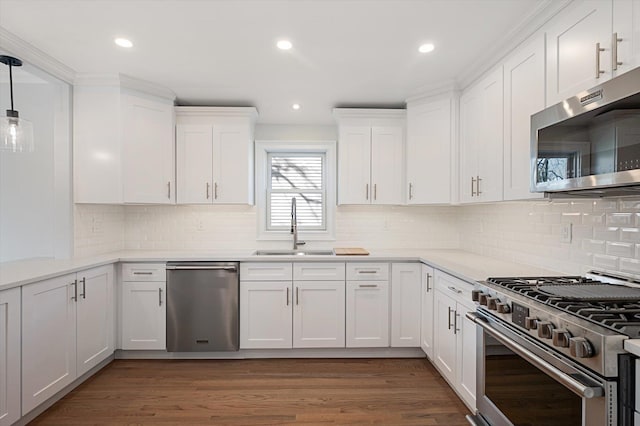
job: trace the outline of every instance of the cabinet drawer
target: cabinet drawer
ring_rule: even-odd
[[[348,263],[346,266],[346,280],[352,281],[355,280],[389,280],[389,263]]]
[[[240,281],[292,281],[292,263],[272,262],[257,262],[255,263],[240,263]]]
[[[435,288],[445,293],[450,295],[456,299],[468,303],[471,301],[471,293],[474,287],[471,283],[459,279],[441,271],[437,270],[435,272]]]
[[[124,263],[122,266],[122,281],[147,281],[162,282],[166,281],[166,269],[165,264],[132,263]]]
[[[345,263],[294,263],[293,268],[293,279],[296,280],[335,281],[345,281]]]

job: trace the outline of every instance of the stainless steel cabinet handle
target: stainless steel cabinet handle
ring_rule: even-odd
[[[618,33],[616,32],[617,33],[613,33],[612,40],[612,70],[615,71],[617,70],[619,66],[623,64],[623,62],[619,61],[618,60],[618,43],[622,41],[623,41],[623,39],[618,37]]]
[[[159,306],[162,306],[162,288],[160,288],[158,289],[159,299]]]
[[[430,284],[431,276],[432,278],[431,274],[427,273],[426,276],[426,291],[427,293],[430,292],[431,289],[429,285]]]
[[[376,288],[379,286],[375,284],[360,284],[359,287],[362,288]]]
[[[462,293],[462,290],[460,290],[452,286],[448,286],[448,289],[458,294]]]
[[[369,200],[369,185],[367,182],[365,192],[366,200]]]
[[[167,188],[168,188],[167,192],[167,196],[170,200],[171,196],[171,183],[170,180],[167,184]]]
[[[409,199],[410,201],[413,197],[412,190],[412,183],[409,183]]]
[[[589,399],[603,396],[604,392],[603,388],[599,386],[589,386],[576,379],[576,375],[569,375],[558,369],[554,366],[511,339],[500,331],[494,328],[483,318],[476,313],[472,312],[468,312],[465,317],[484,329],[483,330],[517,354],[528,361],[551,377],[555,379],[577,395],[581,397]]]
[[[286,306],[289,306],[290,299],[289,296],[290,291],[288,286],[286,289]]]
[[[374,200],[377,200],[377,184],[374,184]]]
[[[476,196],[482,195],[481,194],[482,192],[480,190],[480,183],[482,179],[478,176],[476,176]]]
[[[376,270],[360,270],[359,269],[358,274],[375,274],[379,272]]]
[[[70,284],[74,286],[74,295],[70,299],[77,302],[78,294],[77,287],[78,281],[77,279],[73,282]]]
[[[475,185],[475,178],[473,177],[471,177],[471,195],[472,197],[475,196],[474,183]]]
[[[210,197],[210,185],[208,181],[206,184],[206,199],[208,200]]]
[[[132,275],[151,275],[154,273],[152,272],[148,272],[136,271],[132,273],[134,274]]]
[[[452,310],[451,307],[448,307],[448,330],[451,330],[451,325],[452,327],[451,320],[451,314]]]
[[[596,43],[596,59],[595,63],[596,73],[595,79],[599,79],[601,75],[605,73],[605,71],[601,70],[600,69],[600,53],[606,49],[600,47],[600,42]]]
[[[214,182],[214,199],[216,199],[217,201],[218,195],[218,183],[216,182]]]
[[[299,305],[299,287],[296,287],[296,305]]]
[[[460,314],[458,314],[457,310],[454,310],[454,322],[453,326],[454,334],[455,335],[461,330],[459,329],[458,328],[458,316],[459,318]]]
[[[83,299],[86,299],[86,277],[83,277],[80,281],[82,284],[82,293],[81,295]]]
[[[233,266],[181,266],[171,265],[166,267],[167,270],[216,270],[237,271],[237,267]]]

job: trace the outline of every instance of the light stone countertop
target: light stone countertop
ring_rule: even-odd
[[[254,256],[254,249],[240,250],[226,250],[193,251],[119,251],[97,256],[64,260],[46,259],[35,259],[0,263],[0,290],[7,289],[107,264],[119,262],[158,262],[163,263],[167,261],[217,261],[288,262],[292,261],[303,262],[407,262],[420,261],[469,282],[480,281],[492,276],[564,275],[557,272],[546,270],[531,266],[496,259],[460,250],[409,249],[401,250],[374,250],[367,256]]]

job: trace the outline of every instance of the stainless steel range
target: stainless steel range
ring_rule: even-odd
[[[633,425],[634,405],[634,357],[623,350],[623,343],[627,338],[640,338],[640,281],[593,272],[585,276],[490,278],[473,291],[472,298],[477,304],[477,311],[466,315],[478,325],[478,347],[477,416],[470,418],[471,424],[510,425],[607,425]]]

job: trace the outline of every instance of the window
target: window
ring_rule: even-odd
[[[283,240],[290,239],[292,198],[296,199],[297,220],[300,237],[306,240],[334,240],[335,182],[335,142],[314,141],[308,142],[280,141],[278,142],[256,141],[256,198],[258,209],[258,240]]]

